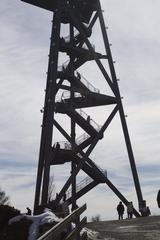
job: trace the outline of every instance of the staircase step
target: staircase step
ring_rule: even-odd
[[[91,119],[90,120],[90,116],[89,116],[80,109],[79,112],[78,112],[73,109],[72,109],[67,105],[66,104],[64,109],[64,107],[58,107],[61,106],[61,103],[57,103],[56,106],[56,112],[64,114],[66,114],[72,119],[83,129],[90,135],[93,136],[95,136],[100,129],[98,125]],[[84,115],[80,114],[82,113],[86,115]],[[94,127],[93,125],[94,122]]]
[[[104,95],[100,94],[93,94],[95,93],[87,95],[84,97],[78,97],[73,99],[73,103],[75,108],[83,108],[94,107],[108,105],[116,104],[117,102],[116,103],[116,98],[114,97]],[[65,103],[70,104],[71,100],[66,98]]]
[[[86,60],[94,60],[96,58],[100,59],[101,58],[105,58],[107,57],[97,52],[93,52],[88,49],[82,47],[78,47],[74,46],[69,43],[66,43],[64,39],[61,39],[60,41],[60,45],[59,50],[62,52],[64,52],[76,58],[78,57],[81,58],[86,58]]]

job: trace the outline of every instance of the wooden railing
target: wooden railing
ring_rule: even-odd
[[[87,238],[86,234],[83,234],[80,238],[80,232],[85,225],[87,221],[87,218],[85,217],[73,228],[71,225],[72,222],[76,223],[77,219],[80,219],[80,215],[86,210],[86,204],[82,205],[84,206],[78,208],[71,213],[71,214],[66,217],[60,222],[58,223],[47,232],[36,240],[73,240],[73,239],[75,240],[79,239],[84,240]],[[70,229],[69,231],[67,230]]]

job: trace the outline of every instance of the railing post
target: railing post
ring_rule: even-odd
[[[61,240],[61,238],[59,238],[60,234],[73,222],[75,222],[78,217],[80,220],[80,216],[86,209],[86,204],[84,204],[84,205],[75,210],[69,215],[62,220],[62,221],[58,223],[47,232],[36,240]],[[80,221],[79,221],[75,229],[71,230],[71,232],[63,239],[66,240],[74,240],[72,239],[80,240],[80,232],[85,225],[86,223],[86,218],[83,218],[80,223]]]

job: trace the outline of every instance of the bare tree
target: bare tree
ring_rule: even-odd
[[[100,215],[95,215],[97,216],[93,216],[91,219],[92,222],[99,222],[100,220]]]
[[[53,174],[52,176],[50,176],[49,184],[48,191],[48,202],[53,201],[51,200],[55,199],[56,192],[56,188]]]
[[[9,196],[6,196],[5,190],[4,192],[0,187],[0,205],[5,205],[9,204]]]

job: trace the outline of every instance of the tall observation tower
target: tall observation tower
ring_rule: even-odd
[[[70,166],[70,175],[57,195],[54,204],[58,204],[62,199],[72,205],[72,209],[76,209],[76,201],[82,196],[100,183],[106,184],[118,197],[127,206],[128,201],[109,179],[106,172],[99,168],[95,162],[89,157],[99,141],[103,141],[104,133],[109,127],[115,116],[119,114],[123,132],[133,179],[140,209],[145,206],[138,177],[136,166],[131,144],[123,108],[115,70],[102,11],[99,0],[22,0],[25,2],[47,10],[53,12],[53,17],[47,79],[43,116],[41,139],[35,198],[35,212],[39,206],[48,204],[48,191],[51,166],[66,164]],[[89,108],[95,110],[105,105],[106,113],[106,118],[102,125],[95,122],[93,117],[86,113]],[[98,38],[102,40],[103,48],[98,48],[91,43],[95,39],[94,29],[99,24],[99,33]],[[86,181],[79,185],[77,176],[81,170],[88,176]],[[108,91],[102,93],[92,85],[100,86],[102,80]],[[67,125],[57,120],[61,117],[70,123]],[[58,140],[57,129],[65,141]],[[92,84],[86,80],[88,75],[93,77]],[[81,72],[86,66],[85,79]],[[134,210],[135,216],[139,216],[138,211]],[[60,100],[56,97],[61,94]],[[96,72],[95,76],[90,71]],[[107,109],[110,109],[110,113]]]

